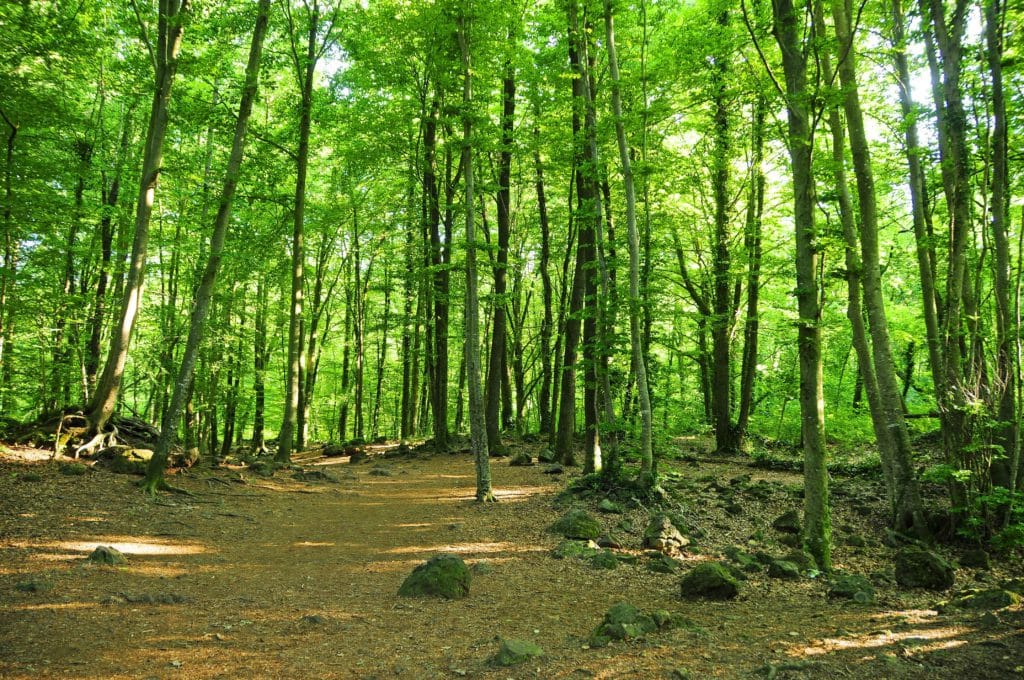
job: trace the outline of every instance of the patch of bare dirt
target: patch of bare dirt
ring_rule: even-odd
[[[190,470],[172,481],[194,494],[145,499],[131,477],[90,469],[83,475],[67,474],[43,452],[7,448],[0,456],[0,676],[11,678],[199,678],[282,677],[335,678],[673,678],[698,677],[931,678],[1008,677],[1024,671],[1024,612],[1010,608],[984,620],[980,614],[937,615],[934,606],[943,595],[898,592],[891,582],[891,549],[883,546],[876,485],[864,480],[841,481],[836,492],[837,536],[862,535],[867,545],[836,547],[836,567],[873,577],[879,597],[871,606],[828,600],[822,578],[782,581],[753,573],[732,602],[692,602],[679,599],[679,575],[649,572],[638,546],[649,513],[642,507],[599,518],[638,559],[612,570],[594,569],[582,560],[554,560],[549,553],[560,539],[544,529],[565,510],[554,502],[565,480],[544,473],[543,466],[511,467],[502,459],[491,465],[499,504],[475,504],[473,463],[467,454],[387,459],[373,454],[365,464],[349,465],[344,458],[301,460],[308,468],[327,471],[336,481],[302,481],[283,470],[266,479],[237,470]],[[683,566],[718,557],[727,545],[785,554],[769,524],[777,512],[798,505],[795,474],[753,470],[738,463],[677,464],[666,477],[697,537]],[[396,589],[415,565],[438,553],[456,553],[475,566],[470,597],[455,601],[398,598]],[[645,610],[668,609],[679,625],[639,640],[591,650],[587,638],[611,605],[624,599]],[[545,657],[508,669],[487,665],[501,638],[524,638],[543,646]],[[111,545],[129,557],[125,567],[92,566],[84,559],[98,545]],[[957,585],[992,584],[1010,573],[999,567],[991,571],[959,569]],[[738,491],[762,479],[774,489],[760,498]]]

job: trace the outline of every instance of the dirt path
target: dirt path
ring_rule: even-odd
[[[99,472],[67,477],[48,464],[0,463],[0,677],[177,678],[305,677],[374,678],[740,677],[761,669],[764,675],[819,677],[997,677],[989,673],[1024,667],[1024,649],[1014,626],[985,631],[960,622],[940,620],[917,599],[883,594],[878,605],[863,607],[827,602],[821,583],[751,579],[738,602],[684,602],[678,598],[678,575],[650,573],[640,560],[611,571],[596,570],[579,561],[550,558],[556,538],[543,530],[559,513],[551,501],[560,483],[537,468],[515,468],[496,462],[494,472],[500,503],[484,507],[473,503],[473,467],[466,455],[385,462],[381,465],[331,466],[338,483],[302,483],[281,472],[271,481],[232,473],[182,475],[177,481],[197,495],[145,501],[128,478]],[[470,597],[459,601],[409,600],[394,594],[405,575],[419,562],[441,552],[458,553],[476,567]],[[684,625],[642,641],[587,650],[586,638],[610,605],[625,598],[643,609],[668,609]],[[526,666],[498,670],[485,664],[501,637],[530,639],[542,645],[547,656]],[[126,567],[92,567],[82,559],[97,545],[114,545],[130,557]],[[643,527],[642,509],[629,518]]]

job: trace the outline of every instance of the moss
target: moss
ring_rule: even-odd
[[[592,540],[598,538],[601,533],[601,526],[599,522],[585,511],[580,509],[572,509],[551,525],[549,530],[571,539]]]
[[[454,555],[437,555],[416,567],[399,588],[398,595],[408,597],[440,597],[448,599],[457,599],[465,597],[469,594],[471,578],[470,570],[462,559]]]
[[[895,559],[895,574],[897,583],[902,587],[935,590],[944,590],[953,586],[955,577],[952,565],[936,553],[917,546],[906,546],[898,552]]]
[[[703,599],[722,600],[735,598],[739,592],[739,581],[734,578],[725,565],[717,562],[707,562],[699,565],[685,575],[680,584],[681,596],[685,599]]]
[[[490,658],[490,663],[497,666],[506,667],[517,665],[524,662],[544,655],[543,649],[537,645],[529,641],[514,639],[502,639],[498,652]]]

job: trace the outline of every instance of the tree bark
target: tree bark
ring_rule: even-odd
[[[248,122],[257,91],[260,60],[269,17],[270,0],[260,0],[250,49],[231,151],[228,162],[206,264],[196,297],[190,321],[189,332],[171,399],[154,453],[148,465],[143,487],[151,494],[164,485],[163,474],[170,446],[175,442],[181,415],[190,390],[194,366],[205,329],[207,316],[214,291],[223,253],[231,211],[243,157]]]
[[[120,320],[112,335],[105,366],[87,410],[91,428],[98,433],[104,431],[117,403],[135,321],[141,307],[149,229],[156,190],[163,163],[163,143],[168,123],[168,111],[173,81],[177,68],[185,21],[190,9],[190,0],[159,0],[158,37],[154,52],[155,79],[136,210],[131,258],[124,283]]]

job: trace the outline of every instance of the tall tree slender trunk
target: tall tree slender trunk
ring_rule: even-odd
[[[539,395],[539,430],[542,435],[552,433],[552,417],[551,398],[554,360],[552,356],[551,341],[553,330],[553,290],[550,273],[548,269],[550,261],[550,230],[544,184],[543,167],[540,152],[540,123],[535,121],[534,134],[534,151],[535,181],[541,237],[541,251],[540,270],[542,282],[543,315],[540,330],[540,343],[541,381]],[[534,117],[539,121],[540,115],[539,99],[535,104]]]
[[[503,376],[507,376],[506,363],[507,350],[506,333],[507,326],[505,297],[507,286],[508,252],[510,233],[511,168],[515,111],[515,67],[510,57],[505,63],[502,84],[501,146],[498,169],[497,208],[497,254],[494,268],[493,303],[493,316],[485,400],[486,430],[490,455],[505,455],[506,448],[501,439],[501,422],[499,410]],[[509,45],[514,46],[515,31],[509,30]]]
[[[843,90],[843,102],[855,175],[860,212],[860,237],[863,272],[862,282],[871,337],[872,356],[876,375],[880,410],[892,441],[891,471],[895,495],[893,511],[894,526],[900,530],[913,529],[923,536],[927,533],[918,485],[913,467],[911,442],[905,419],[891,346],[882,283],[878,236],[879,227],[874,184],[874,176],[858,91],[856,57],[851,26],[851,12],[848,0],[832,0],[832,11],[836,34],[842,54],[838,62],[838,70]]]
[[[751,125],[751,156],[748,197],[745,221],[744,242],[747,258],[746,291],[746,312],[744,324],[744,341],[741,367],[740,392],[736,433],[736,447],[741,448],[748,429],[754,401],[754,391],[758,360],[760,279],[762,258],[762,218],[764,205],[765,179],[763,167],[765,117],[767,103],[763,94],[759,94],[754,104],[753,119]]]
[[[19,126],[0,108],[0,115],[9,128],[5,142],[3,229],[3,261],[0,273],[0,409],[5,409],[7,405],[7,391],[10,386],[10,377],[12,373],[11,340],[13,336],[11,326],[14,318],[10,310],[11,292],[14,286],[17,245],[18,239],[16,235],[13,214],[14,197],[13,180],[15,164],[14,153]]]
[[[256,95],[261,54],[268,23],[270,0],[260,0],[250,49],[231,151],[226,170],[206,264],[196,296],[190,321],[189,332],[171,399],[154,453],[148,465],[143,487],[149,494],[164,486],[163,475],[169,450],[175,441],[182,412],[190,390],[195,363],[201,343],[223,253],[232,206],[242,162],[249,118]]]
[[[805,7],[794,7],[792,0],[773,0],[773,31],[782,55],[788,123],[787,139],[793,178],[798,314],[798,349],[800,373],[799,397],[801,410],[805,486],[803,544],[823,571],[831,571],[831,528],[826,461],[819,291],[815,190],[813,171],[813,133],[811,99],[807,81],[807,50],[802,41]]]
[[[105,366],[87,410],[87,415],[93,430],[100,432],[104,431],[117,403],[135,321],[141,307],[149,231],[157,184],[163,167],[163,143],[168,123],[168,112],[173,80],[177,70],[185,21],[190,9],[190,0],[159,0],[157,44],[153,46],[155,79],[137,203],[130,263],[125,277],[120,320],[112,335]]]
[[[458,30],[457,35],[462,57],[463,78],[462,117],[463,123],[462,164],[465,180],[466,294],[465,329],[465,358],[468,384],[471,443],[476,465],[476,498],[478,502],[492,502],[496,500],[492,491],[481,377],[479,323],[479,304],[477,288],[476,243],[474,216],[474,181],[472,147],[472,109],[473,105],[471,57],[465,6],[457,19]]]
[[[450,240],[442,245],[441,232],[440,195],[436,171],[437,129],[440,102],[436,97],[432,104],[430,113],[424,125],[424,199],[426,203],[426,229],[429,240],[428,249],[428,260],[431,284],[430,295],[433,306],[430,338],[429,385],[430,403],[433,416],[433,437],[436,450],[445,451],[448,447],[447,401],[448,373],[447,345],[449,308],[448,293],[449,274],[445,262],[445,251],[450,247]]]
[[[647,377],[647,364],[643,349],[643,340],[641,330],[641,314],[639,239],[636,215],[636,199],[631,160],[623,120],[621,90],[611,0],[604,0],[605,25],[610,76],[612,80],[612,95],[613,111],[626,199],[627,238],[629,249],[629,313],[631,357],[637,385],[642,425],[641,436],[641,474],[647,487],[656,484],[654,472],[652,412]]]
[[[266,318],[268,303],[267,289],[261,277],[257,277],[256,307],[254,323],[253,384],[254,400],[252,450],[258,454],[266,452],[265,435],[265,373],[268,360]]]
[[[309,154],[309,144],[311,127],[313,79],[317,60],[317,41],[320,19],[318,2],[314,1],[309,11],[305,50],[301,57],[296,38],[294,23],[290,9],[288,13],[292,58],[297,83],[300,90],[299,139],[296,161],[296,178],[294,198],[292,248],[291,287],[284,417],[279,433],[279,444],[275,459],[278,463],[290,463],[297,425],[300,402],[301,321],[303,314],[304,269],[305,265],[304,232],[305,199]]]
[[[374,404],[371,423],[371,435],[374,440],[378,437],[380,415],[383,396],[383,387],[388,347],[388,335],[390,319],[390,301],[391,283],[390,270],[385,266],[384,285],[384,296],[381,326],[381,335],[377,354]]]

